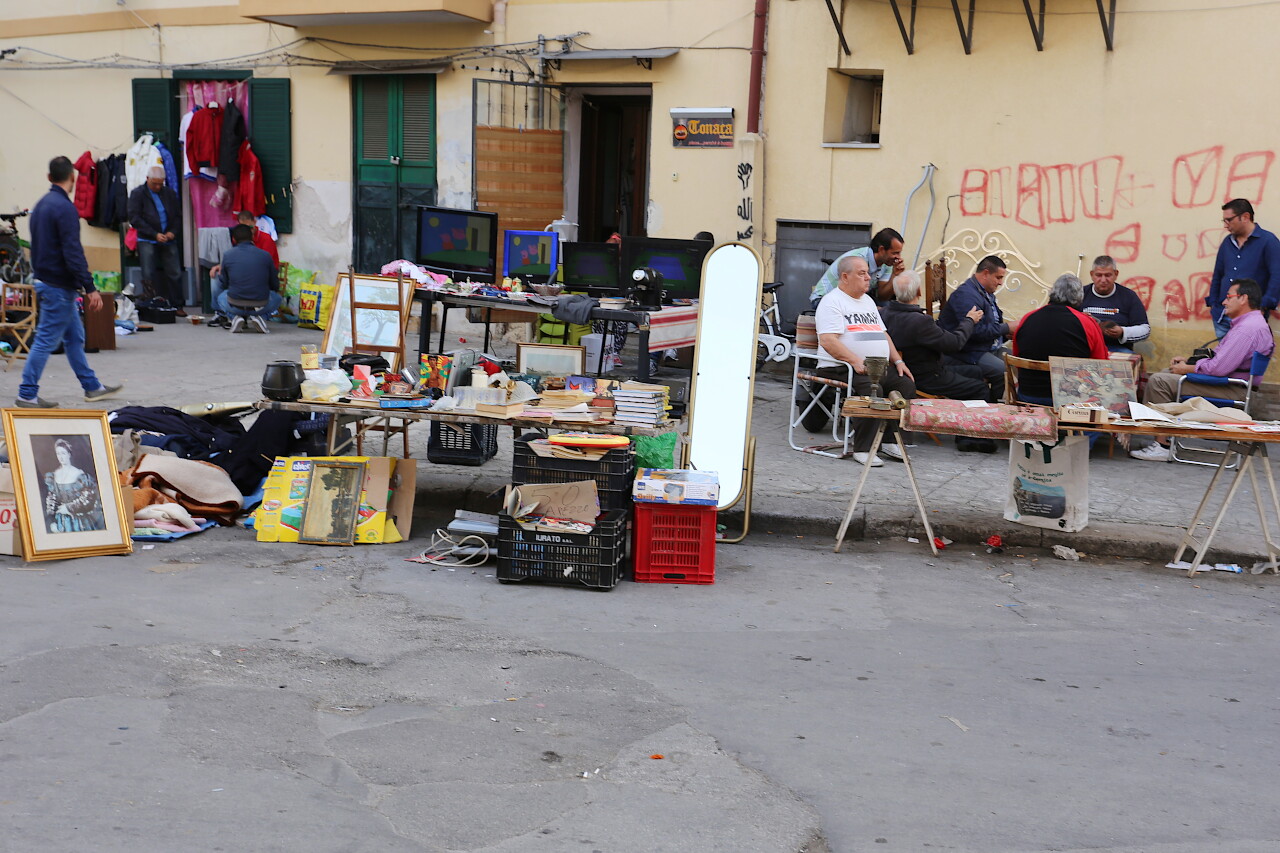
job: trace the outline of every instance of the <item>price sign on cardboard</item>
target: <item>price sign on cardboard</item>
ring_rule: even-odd
[[[594,523],[600,512],[596,483],[591,480],[561,484],[527,484],[513,488],[508,495],[507,513],[516,518],[529,515],[536,515],[567,519],[589,523]]]

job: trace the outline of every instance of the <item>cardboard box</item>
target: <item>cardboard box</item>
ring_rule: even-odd
[[[638,468],[633,486],[633,499],[638,502],[717,506],[719,499],[718,475],[714,472],[699,471],[683,469],[660,469]]]
[[[319,459],[332,461],[365,462],[366,469],[355,536],[355,544],[392,544],[410,538],[412,513],[416,493],[416,460],[385,457],[351,457],[280,457],[275,460],[264,487],[263,503],[255,513],[255,526],[258,542],[297,542],[307,496],[307,490],[312,464]]]
[[[0,464],[0,554],[23,557],[24,553],[22,546],[22,539],[18,523],[18,513],[15,493],[9,464]]]

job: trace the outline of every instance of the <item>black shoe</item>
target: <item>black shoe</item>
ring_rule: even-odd
[[[992,454],[996,452],[998,448],[995,440],[988,438],[975,438],[964,436],[956,436],[956,447],[959,452],[975,452]]]
[[[206,324],[209,328],[227,328],[230,324],[229,319],[221,315],[217,315]]]

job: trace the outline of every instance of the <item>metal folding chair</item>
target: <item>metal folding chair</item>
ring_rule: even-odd
[[[1268,367],[1272,355],[1255,352],[1252,357],[1249,380],[1195,373],[1180,375],[1176,389],[1175,399],[1180,402],[1199,396],[1219,407],[1240,408],[1245,414],[1249,414],[1255,378],[1261,379]],[[1186,439],[1173,438],[1170,442],[1171,459],[1188,464],[1220,466],[1222,456],[1232,451],[1186,444]],[[1236,386],[1244,388],[1244,400],[1238,400],[1230,398],[1206,396],[1202,394],[1183,394],[1184,382],[1192,382],[1202,385],[1221,387]],[[1189,458],[1188,452],[1213,457],[1216,461]],[[1222,467],[1231,469],[1238,465],[1238,459]]]
[[[817,375],[818,352],[796,349],[794,352],[792,394],[794,408],[788,425],[788,440],[792,449],[841,459],[849,454],[852,431],[849,419],[841,414],[842,403],[852,385],[854,372],[851,365],[844,364],[847,374],[845,382]],[[823,413],[830,419],[832,447],[840,447],[839,454],[821,445],[802,445],[795,442],[795,429],[817,413]]]

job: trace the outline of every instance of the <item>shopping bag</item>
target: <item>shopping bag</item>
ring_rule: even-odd
[[[1009,491],[1004,518],[1024,525],[1068,531],[1079,531],[1088,525],[1088,473],[1089,445],[1087,437],[1076,435],[1055,443],[1036,441],[1010,441]]]
[[[327,324],[335,287],[334,285],[317,284],[315,282],[300,286],[299,295],[298,325],[304,328],[312,328],[323,329]]]

